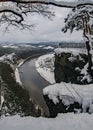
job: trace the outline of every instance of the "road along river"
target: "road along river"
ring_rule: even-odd
[[[46,80],[41,77],[37,71],[35,65],[35,63],[36,59],[40,56],[32,56],[34,57],[30,57],[32,58],[28,60],[19,68],[20,76],[20,78],[23,85],[26,89],[28,91],[29,91],[30,96],[32,101],[33,101],[35,105],[39,107],[41,110],[41,115],[44,116],[49,116],[49,111],[47,106],[44,100],[43,95],[43,91],[42,93],[43,88],[49,85],[50,85]]]

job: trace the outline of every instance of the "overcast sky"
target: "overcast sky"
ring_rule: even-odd
[[[82,32],[76,32],[76,31],[71,34],[70,33],[70,32],[64,34],[61,30],[64,25],[64,19],[67,15],[69,13],[70,9],[61,8],[57,7],[53,7],[52,5],[52,10],[55,11],[55,17],[52,18],[52,21],[47,18],[46,18],[41,15],[35,14],[33,14],[27,19],[30,20],[32,24],[35,24],[35,29],[34,27],[33,31],[22,31],[18,29],[15,30],[15,28],[10,28],[9,32],[3,33],[5,28],[4,27],[0,28],[0,39],[1,43],[3,41],[8,42],[6,41],[11,42],[41,42],[45,41],[43,42],[50,41],[76,41],[74,40],[81,41],[82,39]]]

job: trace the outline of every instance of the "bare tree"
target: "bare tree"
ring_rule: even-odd
[[[49,7],[44,5],[38,4],[34,4],[34,5],[31,3],[27,4],[29,3],[26,4],[13,2],[3,2],[5,3],[0,3],[0,14],[1,12],[0,17],[0,25],[5,24],[7,24],[6,29],[11,25],[19,27],[22,29],[27,28],[27,29],[31,29],[34,25],[30,23],[31,24],[27,24],[25,21],[25,16],[29,15],[27,14],[36,13],[41,14],[45,17],[51,18],[51,16],[54,16],[54,13],[50,11]]]

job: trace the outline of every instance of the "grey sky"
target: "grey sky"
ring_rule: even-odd
[[[0,30],[0,41],[17,42],[33,42],[50,41],[73,41],[78,40],[79,42],[82,38],[82,32],[76,32],[76,31],[72,34],[68,33],[70,32],[64,34],[61,30],[64,25],[64,17],[66,17],[66,16],[70,10],[71,9],[60,8],[56,7],[52,7],[52,10],[55,11],[55,17],[52,18],[52,21],[47,18],[46,18],[41,15],[36,14],[32,14],[28,20],[32,22],[31,23],[35,24],[35,27],[33,31],[21,31],[18,29],[15,30],[15,28],[10,28],[9,32],[8,32],[3,35],[4,29],[6,28],[2,27]]]

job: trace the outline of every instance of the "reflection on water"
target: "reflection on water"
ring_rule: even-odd
[[[36,59],[31,59],[33,60],[30,60],[24,63],[20,68],[20,77],[22,82],[25,87],[29,92],[31,98],[36,105],[37,106],[39,106],[42,110],[42,115],[44,115],[44,114],[48,116],[49,114],[49,112],[48,107],[47,107],[43,97],[42,89],[50,84],[40,76],[35,67],[35,63]]]

